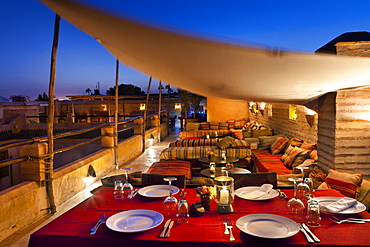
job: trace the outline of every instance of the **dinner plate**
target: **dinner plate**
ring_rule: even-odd
[[[142,196],[147,197],[157,198],[170,196],[169,195],[169,185],[150,185],[152,186],[147,186],[140,189],[139,189],[138,193]],[[172,193],[173,195],[179,192],[179,188],[175,186],[171,186]]]
[[[279,196],[279,192],[277,190],[273,189],[270,190],[270,192],[260,197],[256,198],[251,198],[246,195],[251,192],[261,187],[257,186],[249,186],[247,187],[242,187],[235,190],[235,194],[239,197],[243,199],[259,201],[262,200],[266,200],[274,198],[278,196]]]
[[[253,214],[247,215],[242,217],[237,220],[236,225],[240,230],[250,235],[263,238],[274,239],[280,239],[290,237],[294,235],[299,231],[299,227],[297,223],[290,219],[282,216],[270,214]]]
[[[358,202],[354,205],[353,206],[341,211],[337,212],[333,212],[326,210],[326,208],[321,206],[325,206],[329,204],[337,201],[343,198],[341,197],[316,197],[312,199],[316,201],[319,203],[320,209],[323,212],[339,214],[353,214],[360,213],[366,210],[366,206],[360,202]]]
[[[164,216],[157,212],[149,210],[130,210],[115,214],[108,218],[106,222],[106,226],[113,231],[129,233],[140,232],[148,230],[153,228],[159,225],[163,222]]]

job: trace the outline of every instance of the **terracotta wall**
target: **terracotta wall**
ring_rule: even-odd
[[[246,101],[239,101],[227,100],[212,98],[207,98],[207,121],[210,122],[226,122],[227,120],[234,119],[244,119],[242,118],[248,119],[248,102]]]

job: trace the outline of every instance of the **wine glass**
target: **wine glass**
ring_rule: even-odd
[[[302,178],[293,177],[288,179],[294,183],[294,197],[289,200],[287,204],[289,211],[293,218],[301,219],[305,208],[304,203],[298,198],[297,197],[297,182],[302,180]]]
[[[132,191],[133,190],[133,186],[129,183],[128,176],[128,170],[129,170],[133,169],[129,167],[130,168],[120,168],[125,171],[125,183],[123,185],[123,195],[124,199],[128,198],[128,197]]]
[[[172,181],[177,180],[177,178],[175,177],[166,177],[165,176],[164,181],[168,181],[169,185],[169,195],[164,201],[164,208],[168,213],[168,215],[173,214],[175,214],[177,210],[177,200],[176,198],[172,196]]]
[[[309,194],[311,189],[309,185],[303,181],[306,179],[306,174],[307,174],[305,170],[309,168],[307,167],[295,167],[300,170],[303,175],[302,181],[301,179],[300,182],[297,186],[297,193],[296,197],[302,201],[305,205],[307,205],[307,201],[309,198]]]

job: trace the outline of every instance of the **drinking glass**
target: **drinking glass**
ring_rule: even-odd
[[[123,199],[124,196],[123,191],[123,185],[122,180],[115,180],[114,183],[114,198],[117,199]]]
[[[127,199],[131,192],[132,192],[133,188],[133,186],[129,183],[128,176],[128,170],[130,170],[133,168],[120,168],[125,171],[125,183],[123,185],[123,195],[124,199]]]
[[[300,183],[297,186],[297,188],[296,197],[301,200],[304,204],[305,205],[307,205],[307,201],[309,198],[308,196],[310,192],[310,186],[306,183],[304,181],[306,174],[305,170],[309,168],[307,167],[297,167],[297,169],[301,170],[301,172],[303,175],[303,179],[300,179]]]
[[[186,192],[183,193],[183,198],[180,199],[178,203],[177,209],[177,213],[176,218],[177,216],[177,222],[181,224],[189,222],[188,221],[188,216],[189,218],[188,209],[188,203],[186,199],[185,198]]]
[[[175,177],[166,177],[165,176],[164,181],[168,181],[169,185],[169,195],[164,201],[164,208],[167,212],[168,215],[175,215],[177,210],[177,200],[172,194],[172,181],[174,181],[178,179]]]
[[[294,197],[289,200],[287,204],[289,212],[293,218],[302,219],[302,217],[305,207],[303,202],[298,198],[297,197],[297,182],[302,180],[301,178],[297,178],[293,177],[288,179],[294,183]]]
[[[307,215],[306,217],[307,221],[307,225],[311,227],[319,227],[320,225],[320,221],[321,221],[319,205],[317,201],[311,200],[308,202]]]

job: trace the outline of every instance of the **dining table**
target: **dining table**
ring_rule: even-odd
[[[321,226],[310,229],[321,241],[313,244],[308,243],[303,233],[299,231],[286,237],[272,238],[265,236],[257,236],[247,233],[236,226],[236,222],[243,217],[251,215],[280,216],[299,223],[305,222],[305,217],[296,220],[289,212],[287,205],[288,199],[278,196],[265,200],[248,200],[235,196],[232,206],[234,212],[227,214],[221,214],[216,211],[217,203],[212,199],[211,208],[202,215],[191,214],[186,223],[178,223],[175,214],[170,214],[164,208],[163,204],[165,197],[149,197],[140,193],[131,199],[114,199],[112,187],[102,187],[90,197],[43,227],[31,234],[28,247],[56,247],[61,246],[65,247],[106,246],[148,247],[187,246],[195,247],[236,246],[306,246],[310,245],[329,246],[370,246],[370,221],[362,224],[350,223],[336,224],[328,218],[333,214],[321,212]],[[131,210],[148,210],[156,212],[163,216],[163,220],[155,227],[138,232],[131,233],[115,231],[102,224],[94,235],[90,235],[90,230],[97,222],[103,213],[108,217]],[[200,198],[197,193],[195,188],[185,188],[184,193],[189,205],[200,202]],[[315,190],[314,197],[344,197],[336,190],[330,189]],[[167,220],[173,218],[174,224],[169,238],[160,238],[159,236]],[[228,234],[224,234],[225,226],[223,222],[225,216],[229,218],[233,226],[232,230],[235,240],[231,242]],[[347,215],[334,215],[341,218],[352,217],[370,219],[370,213],[365,211]],[[293,195],[293,189],[281,189],[290,199]],[[266,227],[267,233],[270,226],[267,222]],[[179,193],[173,195],[179,199]]]

